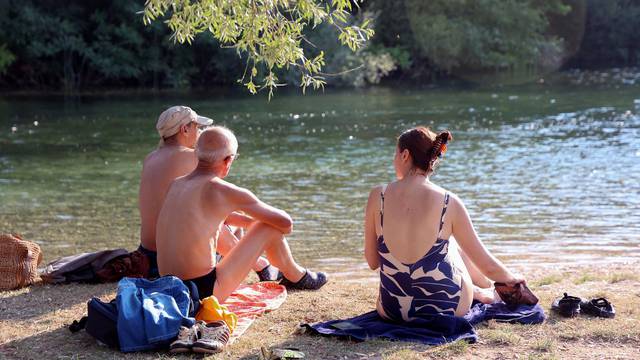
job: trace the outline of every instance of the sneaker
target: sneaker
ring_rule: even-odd
[[[271,265],[268,265],[263,269],[259,271],[255,271],[258,276],[260,282],[267,281],[279,281],[283,278],[283,274],[279,271],[279,269],[274,266],[270,264]]]
[[[316,290],[320,288],[328,282],[327,275],[323,272],[313,272],[306,269],[305,275],[297,282],[292,282],[284,277],[280,283],[280,284],[285,286],[287,289],[300,290]]]
[[[583,300],[580,304],[580,308],[582,313],[594,316],[607,318],[611,318],[615,317],[615,310],[613,306],[609,301],[604,298],[597,298],[589,301]]]
[[[192,350],[197,353],[207,353],[212,354],[221,352],[224,348],[229,340],[230,334],[230,330],[224,321],[217,321],[206,324],[204,321],[199,321],[195,326],[197,330],[198,340],[193,345]]]
[[[169,352],[174,353],[182,353],[190,351],[196,339],[195,327],[188,328],[181,325],[177,339],[170,344]]]
[[[563,297],[555,300],[552,304],[551,309],[556,312],[565,317],[573,317],[577,316],[580,312],[580,305],[582,300],[578,297],[570,296],[565,293]]]

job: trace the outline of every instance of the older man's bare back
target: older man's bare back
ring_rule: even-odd
[[[161,275],[172,275],[195,282],[201,298],[213,295],[220,301],[224,301],[246,276],[258,257],[265,251],[268,260],[282,271],[284,277],[281,283],[296,289],[318,289],[326,283],[326,274],[320,272],[316,273],[304,269],[295,262],[284,235],[292,231],[292,220],[286,212],[263,202],[249,191],[224,181],[237,154],[237,140],[231,131],[222,127],[214,127],[203,132],[196,147],[198,165],[189,175],[176,179],[170,187],[157,220],[156,235],[159,271]],[[215,256],[218,239],[226,218],[235,211],[240,211],[252,219],[246,234],[218,265]]]
[[[177,179],[173,182],[164,200],[167,205],[163,207],[159,215],[157,227],[157,242],[159,250],[158,261],[161,275],[173,275],[185,279],[193,279],[207,274],[215,267],[217,240],[225,219],[237,206],[233,201],[230,185],[223,180],[206,176],[192,174]]]
[[[156,227],[158,215],[162,206],[166,194],[171,184],[176,178],[189,173],[196,167],[197,160],[193,149],[182,146],[163,146],[149,154],[145,159],[143,165],[139,194],[139,207],[141,219],[141,243],[144,248],[152,251],[156,251]]]

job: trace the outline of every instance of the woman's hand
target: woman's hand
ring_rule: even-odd
[[[524,283],[522,284],[526,285],[526,280],[522,275],[518,274],[511,274],[511,278],[507,281],[504,283],[511,287],[515,287],[517,284]]]

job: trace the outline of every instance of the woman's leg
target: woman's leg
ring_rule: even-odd
[[[458,316],[463,316],[469,311],[472,301],[476,300],[486,304],[494,302],[494,291],[492,282],[484,276],[457,244],[454,239],[450,239],[449,250],[450,258],[459,275],[463,279],[461,280],[462,288],[460,301],[455,313]]]
[[[475,285],[480,288],[493,288],[493,284],[490,279],[487,278],[477,267],[467,255],[460,247],[459,249],[460,255],[467,269],[473,283]]]

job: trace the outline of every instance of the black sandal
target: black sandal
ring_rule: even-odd
[[[551,309],[559,314],[564,317],[573,317],[577,316],[580,312],[580,307],[582,299],[578,297],[572,296],[567,295],[565,292],[563,297],[555,300],[552,304]]]
[[[609,301],[604,298],[596,298],[589,301],[583,300],[580,304],[581,312],[590,315],[598,317],[609,318],[615,318],[615,310],[613,306]]]
[[[314,272],[306,270],[304,276],[297,282],[293,282],[289,280],[285,277],[280,281],[280,284],[291,290],[316,290],[320,288],[327,283],[327,275],[323,272]]]

